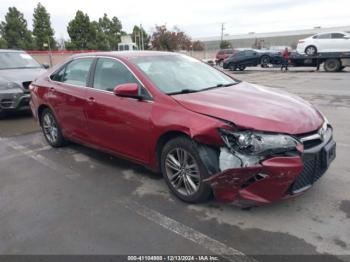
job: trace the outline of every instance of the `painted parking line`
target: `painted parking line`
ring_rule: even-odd
[[[138,202],[124,199],[114,201],[121,204],[125,207],[133,212],[170,231],[181,236],[186,239],[191,241],[208,250],[224,258],[229,261],[242,262],[256,262],[256,260],[233,248],[198,231],[177,221],[139,203]],[[15,150],[19,152],[20,155],[25,155],[35,160],[41,164],[55,171],[62,173],[69,178],[76,178],[81,176],[80,174],[70,169],[55,163],[54,161],[50,160],[37,152],[17,143],[7,138],[5,139],[0,137],[0,141]]]
[[[16,142],[8,138],[1,138],[0,136],[0,141],[13,149],[17,151],[22,155],[24,155],[31,158],[35,160],[41,164],[57,172],[62,173],[68,178],[71,179],[75,179],[81,176],[80,174],[76,172],[71,169],[58,164],[55,162],[47,158],[41,154],[32,150],[31,149]]]
[[[218,255],[229,261],[242,262],[256,262],[255,258],[249,257],[240,251],[233,248],[198,231],[175,220],[160,213],[159,212],[134,201],[126,199],[122,199],[120,200],[116,200],[117,203],[121,204],[128,209],[133,212],[170,231],[183,237],[184,238],[201,246],[217,255]]]
[[[18,157],[22,156],[23,154],[27,155],[29,154],[38,153],[42,151],[44,151],[52,149],[52,147],[48,145],[45,146],[31,150],[29,150],[23,153],[24,152],[20,152],[7,155],[3,156],[0,157],[0,161],[7,161],[12,159]]]

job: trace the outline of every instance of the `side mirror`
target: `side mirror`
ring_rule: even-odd
[[[141,96],[139,94],[139,88],[137,84],[135,83],[124,83],[126,84],[117,85],[114,90],[114,93],[116,96],[133,98],[140,99],[141,99]]]
[[[42,66],[43,68],[48,69],[49,68],[49,64],[47,63],[43,63]]]

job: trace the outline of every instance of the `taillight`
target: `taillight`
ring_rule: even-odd
[[[298,41],[299,45],[300,43],[304,43],[306,41],[302,40],[300,40]]]
[[[35,89],[35,85],[30,84],[29,87],[29,91],[33,91]]]

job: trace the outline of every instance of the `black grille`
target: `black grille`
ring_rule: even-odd
[[[291,190],[293,192],[295,192],[299,190],[308,186],[310,186],[315,182],[325,173],[326,169],[323,163],[322,162],[323,160],[321,155],[322,151],[321,152],[317,154],[313,154],[305,155],[303,158],[304,162],[304,166],[303,170],[296,180],[293,184]]]

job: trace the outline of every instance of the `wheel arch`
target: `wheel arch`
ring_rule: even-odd
[[[159,137],[156,144],[155,153],[156,158],[155,159],[155,167],[156,171],[160,171],[160,163],[162,151],[166,143],[175,138],[183,136],[191,139],[191,136],[184,131],[176,130],[170,130],[159,136]]]
[[[38,108],[37,112],[38,120],[41,126],[42,123],[41,122],[41,116],[44,110],[46,109],[50,109],[52,112],[52,109],[46,104],[41,104]]]

